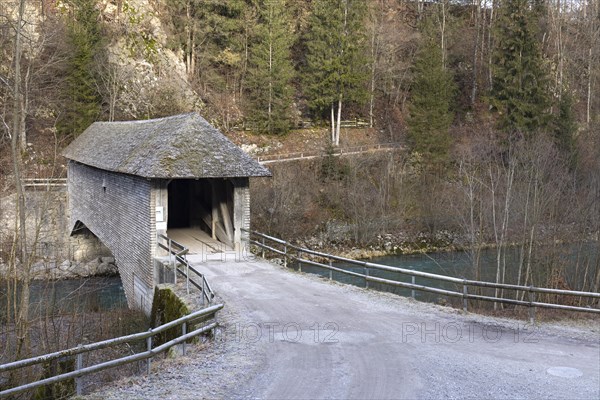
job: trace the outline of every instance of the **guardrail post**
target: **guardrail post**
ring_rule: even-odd
[[[205,280],[203,276],[202,278],[202,296],[201,294],[202,299],[202,303],[203,307],[205,305],[206,289]]]
[[[284,245],[284,257],[283,261],[284,265],[284,268],[287,268],[287,242],[285,242]]]
[[[532,303],[535,302],[535,292],[532,292],[532,285],[530,285],[529,288],[528,292],[529,306],[529,319],[531,324],[535,324],[535,308]]]
[[[329,270],[329,280],[332,280],[332,272],[333,272],[330,268]],[[332,267],[332,262],[333,261],[329,260],[329,266]]]
[[[82,393],[82,377],[76,377],[75,379],[76,391],[76,395],[81,397]],[[83,367],[83,353],[79,353],[76,357],[76,363],[75,370],[78,371],[82,369]],[[78,344],[78,348],[82,348],[82,344]]]
[[[187,322],[183,322],[182,327],[182,336],[183,336],[187,334]],[[182,353],[184,357],[186,354],[186,341],[183,341],[182,344]]]
[[[302,272],[302,263],[301,259],[302,251],[300,250],[298,250],[297,253],[298,262],[299,272]]]
[[[414,285],[415,285],[416,279],[417,278],[413,275],[411,275],[411,284]],[[415,299],[415,290],[413,287],[411,290],[411,298]]]
[[[364,268],[365,276],[365,288],[369,289],[369,281],[368,279],[369,275],[369,271],[368,267],[366,267]]]
[[[467,312],[468,304],[467,293],[468,295],[468,288],[466,284],[466,279],[463,279],[463,311],[466,312]]]
[[[262,253],[262,257],[264,260],[265,256],[265,239],[264,237],[260,238],[262,239],[262,245],[261,249]]]
[[[152,349],[152,336],[151,336],[146,339],[147,345],[147,351],[151,351]],[[146,371],[148,375],[150,374],[151,366],[151,361],[152,357],[149,357],[147,360],[147,371]],[[153,331],[151,330],[153,329],[149,329],[149,332]]]

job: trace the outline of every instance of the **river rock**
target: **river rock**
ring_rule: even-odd
[[[99,264],[96,271],[96,275],[114,275],[118,273],[118,269],[116,265],[113,263],[102,262],[104,263]]]
[[[113,257],[101,257],[101,263],[104,264],[115,264],[115,258]]]
[[[64,260],[58,267],[59,270],[63,271],[67,271],[70,269],[71,269],[72,264],[70,260]]]

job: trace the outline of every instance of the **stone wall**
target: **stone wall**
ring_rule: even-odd
[[[137,307],[149,313],[151,309],[154,284],[153,245],[156,241],[154,225],[154,209],[155,183],[144,178],[105,171],[70,161],[68,169],[68,184],[71,227],[76,227],[78,220],[112,251],[117,264],[128,301],[130,307]]]

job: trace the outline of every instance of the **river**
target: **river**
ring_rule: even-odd
[[[31,306],[31,312],[32,316],[104,311],[120,308],[127,308],[127,302],[120,277],[94,277],[92,278],[63,280],[53,281],[33,281],[30,286]],[[0,319],[6,316],[7,292],[7,284],[0,284]]]

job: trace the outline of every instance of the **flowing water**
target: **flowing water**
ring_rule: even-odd
[[[95,278],[75,279],[52,281],[33,281],[30,286],[31,306],[31,315],[33,316],[105,311],[120,308],[127,308],[127,302],[120,277],[93,277]],[[0,317],[6,316],[7,294],[7,287],[5,283],[0,285]]]

